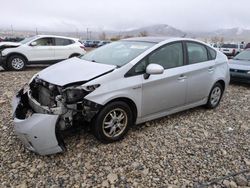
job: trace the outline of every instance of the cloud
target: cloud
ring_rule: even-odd
[[[242,27],[246,28],[250,28],[250,12],[247,10],[250,5],[250,1],[246,0],[231,1],[225,0],[174,0],[98,0],[44,0],[40,1],[28,0],[1,0],[1,12],[0,23],[0,28],[8,28],[12,25],[14,29],[34,29],[56,31],[60,30],[69,31],[84,30],[87,28],[94,30],[107,29],[122,30],[130,28],[134,28],[154,24],[167,24],[185,30],[194,30],[198,31],[211,30],[222,28]]]

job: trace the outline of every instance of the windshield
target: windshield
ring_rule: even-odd
[[[145,42],[125,41],[118,41],[106,45],[90,52],[80,57],[81,59],[98,63],[104,64],[115,65],[118,67],[120,67],[126,64],[148,49],[154,45],[156,44],[154,43]]]
[[[234,59],[239,60],[245,60],[250,61],[250,51],[248,50],[244,50],[246,51],[243,51],[234,57]]]
[[[21,44],[24,44],[29,42],[38,37],[36,36],[32,36],[34,37],[30,37],[23,39],[25,40],[20,41]]]

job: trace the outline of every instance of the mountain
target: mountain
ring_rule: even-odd
[[[225,29],[221,29],[213,31],[207,32],[194,32],[191,34],[197,37],[204,38],[210,38],[215,37],[224,38],[225,42],[227,40],[231,41],[235,40],[239,41],[250,40],[250,30],[236,27],[236,28]]]
[[[156,36],[168,36],[181,37],[185,35],[185,32],[184,32],[173,27],[165,24],[157,24],[159,25],[155,25],[144,27],[143,27],[136,29],[123,32],[121,32],[122,35],[133,36],[143,35]]]

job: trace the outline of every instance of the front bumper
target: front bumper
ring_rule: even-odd
[[[241,72],[234,71],[230,71],[230,75],[231,79],[229,80],[239,82],[250,83],[250,74]]]
[[[59,115],[48,114],[36,113],[32,113],[34,112],[31,108],[28,102],[28,96],[27,91],[25,94],[23,89],[18,92],[17,96],[15,96],[13,100],[14,126],[15,132],[18,137],[22,142],[27,149],[37,153],[41,155],[47,155],[62,152],[65,150],[64,144],[61,138],[59,133],[56,128],[59,117]]]
[[[7,57],[5,56],[1,56],[0,54],[0,66],[5,67],[7,66]]]

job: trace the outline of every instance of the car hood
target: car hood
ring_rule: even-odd
[[[91,62],[75,57],[74,57],[51,66],[45,69],[38,73],[38,78],[50,83],[53,84],[60,86],[64,86],[69,84],[87,81],[102,75],[110,71],[114,70],[117,66],[97,63]]]
[[[21,43],[15,42],[0,42],[0,49],[9,48],[13,47],[17,47],[21,45]]]
[[[244,70],[250,70],[250,61],[244,60],[235,60],[233,59],[229,61],[229,66],[231,69]]]

